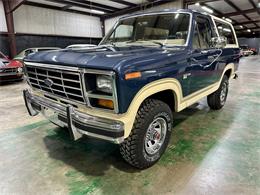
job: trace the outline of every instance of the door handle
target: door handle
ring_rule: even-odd
[[[186,73],[184,74],[183,75],[183,79],[187,79],[190,75],[191,77],[191,73]]]

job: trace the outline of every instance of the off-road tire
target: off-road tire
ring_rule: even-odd
[[[155,164],[160,158],[166,149],[171,135],[172,123],[172,112],[169,106],[165,103],[159,100],[153,99],[148,99],[143,102],[138,111],[135,120],[132,130],[128,138],[126,138],[124,142],[120,145],[120,152],[124,160],[133,166],[140,169],[144,169],[149,167]],[[145,145],[146,132],[147,132],[150,125],[157,118],[163,118],[167,125],[165,137],[164,141],[161,146],[155,154],[151,155],[146,152]]]
[[[228,94],[229,80],[227,76],[228,75],[224,75],[219,88],[218,90],[208,96],[207,97],[207,101],[210,108],[214,110],[218,110],[222,108],[225,104],[227,97]],[[225,98],[221,100],[221,97],[222,91],[224,87],[226,87]]]

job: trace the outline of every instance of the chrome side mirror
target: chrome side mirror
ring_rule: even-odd
[[[215,37],[211,38],[211,46],[217,48],[224,48],[227,44],[227,38],[223,36],[219,36],[221,37]]]

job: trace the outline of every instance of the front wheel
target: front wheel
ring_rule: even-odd
[[[132,131],[128,138],[120,145],[120,152],[123,158],[130,164],[135,167],[140,169],[144,169],[149,167],[156,163],[160,158],[166,149],[171,135],[172,123],[172,112],[168,105],[163,102],[159,100],[151,99],[147,99],[141,106],[138,111]]]
[[[225,104],[227,98],[229,85],[229,80],[227,76],[225,75],[224,75],[220,86],[218,90],[211,94],[207,97],[207,101],[210,108],[214,110],[218,110],[222,108]]]

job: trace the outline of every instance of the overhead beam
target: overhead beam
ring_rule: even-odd
[[[255,8],[251,9],[243,10],[240,12],[236,12],[238,11],[229,13],[226,14],[223,14],[223,17],[229,17],[239,15],[246,14],[250,13],[257,12],[259,8]]]
[[[194,4],[198,2],[201,3],[206,3],[211,2],[222,1],[220,0],[184,0],[184,3],[188,5]]]
[[[100,17],[100,15],[92,13],[80,11],[77,10],[67,9],[64,10],[63,7],[60,7],[49,5],[38,3],[26,1],[24,4],[26,5],[38,7],[43,8],[55,10],[68,12],[73,13],[81,14],[83,15],[87,15],[91,16]]]
[[[9,4],[9,6],[7,8],[6,13],[13,12],[15,10],[27,0],[3,0],[3,2],[5,2]]]
[[[171,2],[178,1],[176,0],[155,0],[152,2],[150,2],[139,5],[133,6],[135,7],[126,8],[114,13],[104,15],[103,18],[107,19],[110,18],[119,16],[131,13],[138,11],[140,11],[142,7],[145,7],[146,9],[150,8],[154,6],[157,6]]]
[[[109,0],[109,1],[118,3],[124,5],[131,7],[133,7],[137,5],[138,4],[134,4],[134,3],[122,0]]]
[[[250,21],[242,22],[234,24],[235,26],[238,25],[243,25],[255,23],[260,23],[260,20],[252,20]]]
[[[207,7],[213,10],[215,14],[216,13],[220,18],[223,14],[223,13],[217,10],[211,6],[205,3],[201,3],[199,4]]]
[[[256,10],[257,8],[257,7],[254,2],[253,0],[249,0],[249,2]],[[259,11],[257,11],[260,16],[260,9],[257,10]]]
[[[99,8],[101,7],[96,7],[91,5],[87,5],[83,3],[74,1],[70,0],[72,1],[66,0],[46,0],[46,1],[58,3],[66,5],[74,6],[76,7],[89,9],[93,9],[107,13],[112,13],[113,11],[107,9]]]
[[[69,0],[71,1],[79,4],[80,5],[86,5],[92,7],[93,7],[93,9],[99,8],[110,11],[118,11],[119,9],[114,7],[98,3],[94,2],[96,1],[81,0]],[[64,2],[65,1],[61,0],[60,2]]]
[[[228,5],[232,7],[238,12],[242,12],[242,10],[236,5],[231,1],[229,0],[224,0]],[[250,21],[251,21],[251,17],[250,19],[246,14],[242,13],[242,15]],[[253,21],[253,23],[256,27],[260,27],[255,23]]]

